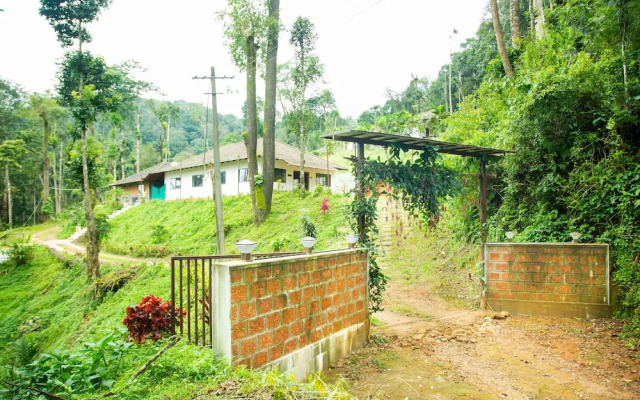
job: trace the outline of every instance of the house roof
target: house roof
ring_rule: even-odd
[[[138,173],[113,183],[112,185],[117,186],[146,180],[150,174],[162,173],[199,167],[213,163],[213,150],[197,155],[180,162],[163,162]],[[276,154],[275,158],[293,166],[300,166],[300,149],[276,140],[275,145]],[[220,147],[220,159],[221,163],[243,160],[247,158],[246,146],[241,142],[224,145]],[[309,153],[305,153],[305,167],[327,170],[327,160]],[[330,162],[328,168],[332,171],[347,170],[346,167]],[[263,149],[261,137],[257,145],[257,156],[262,157]]]
[[[118,186],[129,184],[138,183],[145,181],[151,175],[155,174],[160,173],[162,168],[170,164],[169,162],[162,162],[160,163],[141,171],[140,172],[129,176],[123,179],[116,181],[111,185]]]

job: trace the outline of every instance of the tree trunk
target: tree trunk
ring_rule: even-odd
[[[140,124],[141,120],[140,111],[140,106],[138,101],[136,111],[137,109],[137,113],[136,118],[137,116],[136,125],[136,173],[140,173],[140,161],[141,141],[141,137]]]
[[[49,122],[47,116],[43,113],[41,116],[44,125],[43,134],[42,160],[43,168],[43,184],[42,207],[46,206],[49,196],[49,186],[50,168],[48,154],[49,139],[50,129]]]
[[[509,58],[507,50],[505,43],[500,21],[499,16],[497,4],[497,0],[490,0],[491,9],[494,29],[496,36],[498,47],[499,52],[506,75],[511,78],[515,75],[511,64]]]
[[[261,222],[257,204],[255,182],[255,176],[257,173],[257,120],[256,97],[256,47],[253,35],[246,38],[247,52],[247,101],[246,105],[247,115],[247,135],[245,142],[247,149],[249,183],[255,224],[259,225]]]
[[[452,38],[450,35],[450,53],[449,74],[448,90],[449,102],[449,107],[451,111],[452,113],[453,111],[452,96],[452,62],[453,64],[452,57]]]
[[[57,211],[58,214],[61,213],[63,202],[63,181],[64,183],[63,176],[63,164],[64,166],[63,157],[63,145],[62,141],[60,141],[59,148],[59,170],[58,177],[59,181],[58,185],[59,191],[59,203],[58,201],[59,208]]]
[[[520,21],[520,17],[519,0],[510,0],[510,18],[511,26],[512,46],[515,48],[519,48],[521,38]]]
[[[447,89],[447,78],[446,74],[442,77],[444,77],[443,85],[444,93],[444,98],[445,112],[449,111],[448,108]]]
[[[7,213],[9,229],[12,229],[12,202],[11,185],[9,173],[9,167],[7,163],[5,166],[5,185],[7,200]]]
[[[169,116],[167,120],[166,140],[166,160],[167,162],[170,155],[170,135],[171,121],[171,117]]]
[[[621,29],[621,52],[623,72],[623,81],[625,96],[625,103],[627,106],[630,99],[630,95],[628,81],[628,67],[626,59],[627,26],[628,20],[628,15],[627,2],[625,1],[622,6],[622,10],[620,11]]]
[[[87,153],[87,127],[82,127],[82,165],[83,187],[85,214],[87,232],[86,233],[86,252],[87,272],[89,281],[93,277],[100,277],[99,250],[98,236],[92,208],[92,199],[89,184]],[[82,94],[83,90],[83,74],[81,70],[79,72],[79,93]],[[82,52],[82,35],[80,35],[79,42],[79,51]],[[82,26],[80,23],[80,32],[82,32]]]
[[[533,0],[534,9],[535,15],[535,25],[536,35],[537,39],[541,39],[544,35],[545,16],[544,13],[544,5],[543,0]]]
[[[305,66],[305,51],[302,45],[300,50],[301,56],[300,55],[302,73],[301,73],[303,81],[301,87],[299,110],[299,136],[301,153],[300,154],[300,169],[299,186],[300,190],[306,190],[305,183],[305,159],[304,157],[306,149],[306,145],[304,125],[305,117],[305,97],[306,93]]]
[[[530,35],[531,39],[535,38],[535,17],[533,5],[533,0],[529,0],[529,7],[530,27]]]
[[[264,184],[262,189],[265,203],[264,217],[270,213],[272,203],[273,187],[275,176],[275,135],[276,101],[277,65],[278,34],[279,32],[279,0],[269,0],[269,17],[271,20],[268,30],[267,55],[265,79],[265,98],[264,117],[263,152],[263,180]]]
[[[59,214],[59,198],[58,191],[59,193],[58,187],[57,170],[56,155],[55,148],[54,148],[52,159],[53,163],[52,164],[52,176],[54,192],[53,196],[54,202],[54,212],[56,215]]]
[[[87,130],[83,128],[82,135],[82,169],[83,181],[84,201],[86,225],[87,230],[86,235],[86,255],[88,279],[100,277],[99,250],[98,235],[92,208],[92,200],[91,191],[89,185],[88,171],[87,154]]]

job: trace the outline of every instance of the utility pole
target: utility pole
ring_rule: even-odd
[[[216,79],[234,79],[226,76],[218,77],[215,76],[215,68],[211,66],[211,71],[210,76],[206,76],[200,77],[196,76],[192,79],[210,79],[211,83],[213,130],[212,140],[213,148],[214,169],[211,177],[214,189],[214,208],[216,223],[216,251],[217,255],[225,255],[224,230],[221,185],[221,167],[220,163],[218,119],[217,106],[217,99],[216,86]]]

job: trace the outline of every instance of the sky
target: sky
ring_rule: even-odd
[[[458,32],[451,40],[454,52],[465,39],[473,36],[486,12],[486,0],[280,0],[281,22],[287,30],[280,34],[278,62],[283,63],[293,58],[293,49],[289,42],[289,30],[298,16],[307,17],[314,23],[318,34],[316,54],[325,66],[324,82],[315,89],[332,89],[341,115],[357,117],[369,107],[386,102],[387,89],[400,92],[408,85],[412,75],[434,79],[443,64],[448,62],[451,36],[455,27]],[[224,29],[215,14],[226,7],[225,0],[113,0],[111,4],[89,28],[94,40],[84,48],[105,57],[108,64],[117,64],[132,59],[137,61],[147,70],[136,77],[155,83],[162,91],[147,96],[165,100],[182,100],[207,104],[208,81],[193,80],[193,76],[208,76],[211,66],[215,66],[217,75],[235,76],[233,80],[219,80],[217,90],[225,94],[218,96],[218,112],[241,116],[245,93],[246,75],[235,67],[224,43]],[[33,93],[55,88],[57,62],[66,51],[59,46],[53,30],[39,13],[39,0],[0,0],[0,59],[0,77],[10,80]],[[264,97],[264,83],[259,79],[258,96]]]

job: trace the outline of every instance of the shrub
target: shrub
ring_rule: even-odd
[[[314,188],[313,192],[313,196],[316,197],[317,197],[323,193],[324,191],[324,187],[321,185],[316,185]]]
[[[114,339],[112,334],[95,343],[85,343],[80,351],[65,351],[55,350],[49,353],[43,353],[34,361],[12,371],[9,388],[0,392],[0,399],[19,399],[34,398],[30,388],[35,387],[53,395],[86,395],[81,398],[86,398],[97,390],[104,388],[109,388],[115,383],[113,379],[120,369],[120,362],[126,351],[131,347],[132,343]],[[29,357],[34,350],[28,348]]]
[[[152,227],[151,236],[153,245],[154,244],[160,244],[166,242],[167,239],[169,235],[169,231],[162,225],[154,225]]]
[[[20,266],[24,265],[28,262],[34,258],[34,252],[33,245],[29,241],[28,237],[16,241],[11,243],[7,251],[8,256],[10,261],[16,266]]]
[[[144,342],[149,339],[156,341],[160,340],[164,334],[169,334],[171,330],[171,312],[172,306],[171,302],[165,302],[158,297],[151,295],[144,297],[138,305],[127,307],[126,312],[126,316],[122,323],[127,326],[129,333],[129,339],[139,343]],[[180,320],[178,314],[186,315],[186,312],[174,307],[176,317],[175,321],[177,326]]]
[[[270,242],[270,245],[272,249],[272,251],[277,252],[281,251],[290,244],[292,243],[291,240],[286,237],[282,236],[281,237]]]
[[[331,206],[328,199],[326,198],[324,198],[321,205],[321,212],[324,214],[331,209]]]
[[[316,238],[317,236],[317,228],[316,228],[314,223],[305,215],[303,215],[301,219],[302,228],[303,232],[303,236],[308,237],[312,237]]]

